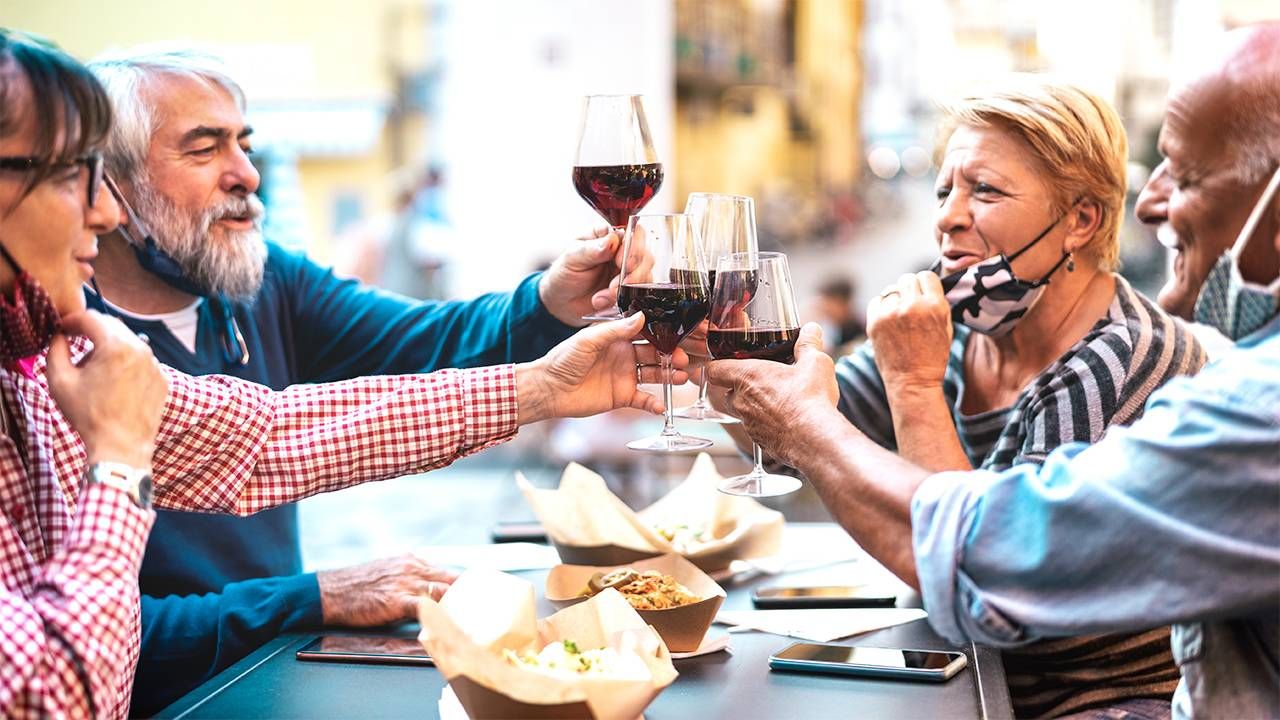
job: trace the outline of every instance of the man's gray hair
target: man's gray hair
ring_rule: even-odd
[[[103,84],[111,100],[115,121],[104,150],[107,167],[114,177],[132,183],[142,176],[152,136],[158,124],[154,106],[145,99],[145,89],[151,78],[159,74],[190,78],[221,88],[230,94],[241,111],[245,111],[246,105],[243,90],[229,75],[221,59],[212,54],[188,48],[165,47],[152,45],[105,53],[86,64]]]

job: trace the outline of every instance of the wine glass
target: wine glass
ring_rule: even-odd
[[[745,196],[711,193],[692,193],[688,199],[684,213],[691,216],[700,236],[709,274],[710,285],[714,293],[716,264],[721,256],[737,252],[756,252],[758,248],[753,199]],[[727,424],[739,423],[736,418],[716,411],[707,400],[707,385],[704,371],[700,379],[698,399],[695,404],[675,410],[675,417]]]
[[[711,440],[679,434],[673,423],[672,390],[672,355],[681,341],[703,321],[708,314],[710,297],[708,272],[696,230],[689,216],[684,214],[648,214],[631,216],[626,229],[618,299],[619,306],[627,316],[643,311],[646,321],[641,333],[658,352],[663,374],[665,421],[661,434],[627,443],[627,447],[634,450],[657,452],[676,452],[702,449],[711,446]]]
[[[658,191],[663,181],[663,168],[654,149],[640,95],[592,95],[584,98],[581,126],[572,177],[576,192],[621,235],[627,225],[628,218],[643,209]],[[601,310],[585,316],[584,320],[614,320],[622,317],[619,308]]]
[[[708,329],[708,347],[714,359],[763,359],[786,363],[794,362],[794,347],[801,330],[786,255],[774,252],[724,254],[718,262]],[[801,484],[797,478],[765,472],[761,448],[753,443],[754,467],[750,473],[726,479],[719,485],[719,490],[727,494],[760,497],[783,495],[797,490]]]

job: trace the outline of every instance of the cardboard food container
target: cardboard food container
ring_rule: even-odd
[[[726,495],[716,489],[722,478],[709,455],[700,454],[686,480],[652,505],[637,513],[609,490],[601,476],[573,462],[564,470],[558,490],[535,488],[518,472],[516,481],[564,562],[575,565],[614,566],[676,552],[706,572],[722,571],[734,560],[768,557],[779,552],[784,521],[782,514],[749,498]],[[705,539],[680,544],[673,543],[658,532],[659,527],[685,526],[699,530]]]
[[[601,720],[634,720],[677,675],[665,644],[619,593],[611,589],[539,621],[535,616],[534,586],[523,579],[489,570],[470,570],[461,575],[439,603],[424,597],[420,602],[421,641],[470,718],[595,718]],[[535,654],[550,643],[569,639],[584,649],[611,647],[631,660],[628,675],[552,675],[507,661],[503,650]]]
[[[701,600],[697,602],[677,607],[658,610],[636,610],[640,617],[657,631],[671,652],[682,653],[698,650],[726,596],[725,591],[703,571],[677,554],[668,554],[655,558],[606,567],[567,565],[558,565],[550,571],[546,583],[546,598],[558,607],[566,607],[589,599],[583,594],[592,575],[597,572],[605,573],[622,568],[630,568],[640,572],[654,570],[669,575]]]

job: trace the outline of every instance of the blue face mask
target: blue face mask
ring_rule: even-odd
[[[104,181],[126,214],[129,226],[120,225],[117,230],[130,246],[142,267],[172,287],[187,294],[208,299],[215,315],[223,326],[220,335],[222,340],[224,359],[229,366],[235,364],[242,366],[248,365],[249,354],[246,342],[234,318],[234,308],[224,295],[212,293],[187,278],[178,261],[159,248],[153,236],[133,210],[109,175],[104,175]],[[90,282],[97,297],[102,297],[95,278]],[[102,302],[101,310],[106,311],[108,307]]]
[[[1278,168],[1255,206],[1233,246],[1221,256],[1211,269],[1200,290],[1194,309],[1194,319],[1198,322],[1214,327],[1235,342],[1258,330],[1280,312],[1280,277],[1264,287],[1244,280],[1239,267],[1239,258],[1280,185],[1280,168]]]

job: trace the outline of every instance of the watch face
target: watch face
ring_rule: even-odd
[[[153,481],[151,473],[145,473],[141,478],[138,484],[138,499],[140,507],[145,508],[150,508],[152,504]]]

